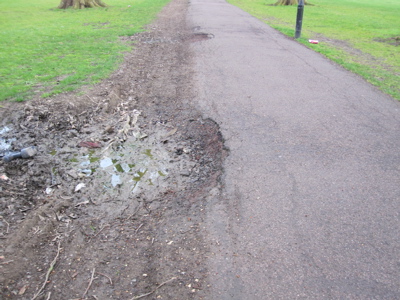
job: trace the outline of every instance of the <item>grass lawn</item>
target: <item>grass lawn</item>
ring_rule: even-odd
[[[400,0],[308,0],[312,5],[305,6],[304,12],[302,36],[298,41],[319,52],[348,69],[362,76],[367,80],[400,101]],[[292,38],[294,34],[297,10],[297,6],[271,6],[276,0],[227,0],[232,4],[236,5]],[[318,39],[320,44],[310,44],[307,39]]]
[[[132,35],[142,30],[144,25],[149,23],[169,0],[103,0],[110,7],[102,8],[75,10],[71,9],[61,10],[56,8],[60,0],[36,0],[32,2],[24,0],[0,1],[0,101],[7,99],[11,100],[22,101],[27,99],[35,93],[45,96],[76,89],[84,84],[96,83],[110,75],[122,60],[124,51],[128,51],[130,47],[119,40],[119,36]]]

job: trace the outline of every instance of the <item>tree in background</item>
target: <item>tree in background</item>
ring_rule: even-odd
[[[61,0],[61,4],[57,7],[61,9],[65,9],[71,7],[72,7],[76,9],[90,8],[97,7],[106,7],[107,5],[100,0]]]

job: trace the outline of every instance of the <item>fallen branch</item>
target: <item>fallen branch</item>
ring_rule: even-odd
[[[176,279],[176,277],[174,277],[164,282],[159,285],[152,291],[148,293],[136,296],[131,299],[132,300],[140,299],[150,295],[157,291],[160,288],[166,284]]]
[[[92,272],[90,280],[88,286],[85,291],[82,297],[82,299],[84,299],[87,293],[90,288],[94,278],[95,268],[94,268]]]
[[[7,261],[0,263],[0,265],[7,264],[12,262],[15,260],[10,260],[8,261]]]
[[[42,286],[39,290],[33,297],[31,300],[33,300],[37,298],[42,292],[46,285],[47,285],[50,274],[52,271],[56,263],[59,256],[61,249],[60,245],[61,246],[60,242],[58,242],[58,246],[57,253],[55,257],[51,263],[49,268],[46,274],[46,276],[44,282]]]

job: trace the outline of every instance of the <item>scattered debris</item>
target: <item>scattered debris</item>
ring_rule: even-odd
[[[9,180],[9,176],[8,178],[7,175],[3,174],[1,175],[0,176],[0,180],[4,180],[5,181]]]
[[[314,40],[310,39],[309,42],[309,43],[313,44],[317,44],[320,42],[318,40]]]

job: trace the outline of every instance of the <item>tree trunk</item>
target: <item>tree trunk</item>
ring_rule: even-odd
[[[279,0],[273,5],[298,5],[298,0]],[[305,4],[307,4],[307,1],[304,1]]]
[[[106,4],[104,3],[100,0],[61,0],[61,2],[58,8],[63,9],[65,9],[69,7],[72,7],[76,9],[90,8],[93,7],[106,7]]]

